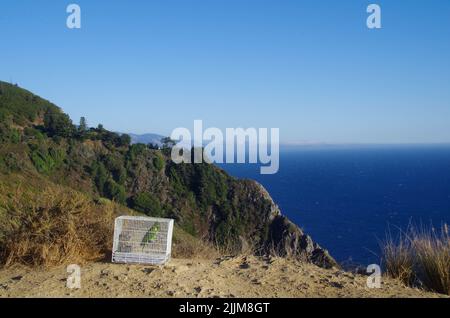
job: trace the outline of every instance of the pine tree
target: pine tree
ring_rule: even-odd
[[[82,132],[82,133],[87,131],[87,122],[85,117],[81,117],[80,120],[79,127],[79,131]]]

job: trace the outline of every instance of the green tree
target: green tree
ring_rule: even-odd
[[[59,112],[47,111],[44,117],[44,127],[47,132],[52,136],[57,136],[67,138],[72,136],[74,131],[74,127],[71,120],[69,116],[63,113]]]
[[[128,147],[131,143],[131,137],[127,134],[121,134],[116,143],[118,147]]]
[[[150,193],[146,192],[141,192],[143,193],[139,193],[132,198],[131,203],[132,208],[138,211],[146,214],[152,216],[158,217],[163,216],[163,211],[160,204],[159,200],[155,196]]]
[[[81,117],[79,123],[79,125],[77,131],[77,137],[81,140],[85,140],[88,134],[88,129],[87,122],[85,117]]]
[[[101,159],[105,166],[108,171],[112,174],[113,178],[117,183],[122,184],[124,183],[127,175],[126,173],[126,169],[124,167],[124,162],[122,157],[117,155],[114,156],[110,154],[102,157],[102,159]]]
[[[153,164],[155,168],[157,171],[161,171],[164,167],[165,163],[163,158],[162,157],[158,152],[155,157],[153,159]]]
[[[79,128],[78,127],[79,132],[83,133],[87,131],[88,127],[87,126],[87,122],[85,117],[81,117],[80,119]]]
[[[105,195],[105,185],[108,178],[108,172],[104,165],[100,162],[101,163],[94,162],[92,168],[92,174],[94,178],[94,181],[100,194]]]
[[[145,144],[134,144],[129,147],[129,148],[127,156],[128,160],[133,162],[133,161],[137,160],[138,157],[144,154],[148,150]]]
[[[117,184],[114,180],[110,179],[106,182],[106,184],[105,188],[107,197],[117,202],[122,204],[125,203],[126,197],[126,192],[124,186]]]

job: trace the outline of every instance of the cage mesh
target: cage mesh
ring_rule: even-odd
[[[142,217],[135,217],[123,216],[116,219],[115,225],[112,261],[116,263],[135,263],[161,265],[165,263],[170,259],[171,253],[171,246],[173,227],[173,220],[169,219]]]

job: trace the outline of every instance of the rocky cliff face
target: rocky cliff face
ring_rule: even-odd
[[[189,222],[194,222],[196,235],[213,242],[230,247],[234,250],[251,250],[258,254],[274,253],[281,256],[290,256],[310,262],[322,267],[329,268],[338,265],[329,253],[317,244],[296,225],[283,215],[265,188],[254,180],[241,180],[230,177],[227,173],[213,165],[203,164],[189,164],[173,165],[168,157],[167,167],[166,171],[171,185],[180,183],[182,188],[193,194],[195,204],[191,205],[182,198],[178,199],[173,203],[178,206],[182,216],[179,223],[183,224],[184,216],[189,215]],[[168,197],[177,198],[177,194],[173,193]],[[181,204],[184,200],[185,204]]]
[[[267,221],[269,225],[269,234],[265,242],[263,243],[265,252],[270,253],[275,253],[281,256],[286,256],[298,258],[315,264],[324,268],[338,267],[337,263],[326,250],[312,240],[310,236],[306,234],[295,224],[282,214],[280,210],[264,187],[255,181],[253,184],[256,189],[256,197],[261,196],[259,199],[267,200],[270,203],[267,212],[268,216]]]

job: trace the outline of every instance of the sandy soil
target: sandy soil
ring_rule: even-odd
[[[82,266],[81,289],[70,289],[66,287],[67,274],[66,267],[39,270],[21,267],[0,270],[0,297],[251,297],[422,297],[444,297],[444,296],[404,287],[401,283],[384,277],[380,289],[370,289],[366,287],[367,277],[341,271],[336,269],[326,270],[313,265],[300,263],[278,258],[267,259],[250,256],[249,257],[223,258],[216,260],[196,260],[174,259],[164,267],[103,263],[92,263]]]

